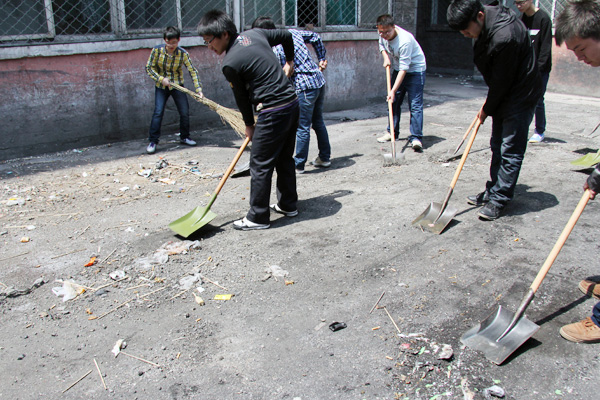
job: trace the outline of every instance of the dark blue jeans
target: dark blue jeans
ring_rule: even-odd
[[[529,126],[533,118],[534,110],[534,106],[529,108],[505,117],[493,117],[492,132],[490,143],[492,154],[492,158],[490,168],[490,179],[486,184],[486,188],[489,194],[490,201],[498,207],[503,207],[514,197],[514,190],[517,182],[527,145]]]
[[[270,213],[269,202],[271,190],[272,177],[274,170],[278,173],[276,182],[278,203],[283,210],[292,211],[297,210],[297,197],[295,165],[293,157],[299,116],[299,104],[295,103],[282,110],[259,113],[252,142],[250,162],[251,183],[250,196],[250,209],[246,215],[247,219],[255,223],[268,224],[270,220]]]
[[[318,156],[323,161],[329,161],[331,156],[331,149],[329,141],[328,134],[323,117],[323,105],[325,94],[325,87],[310,89],[300,92],[298,95],[300,102],[300,110],[299,125],[296,134],[296,146],[295,165],[297,169],[303,169],[307,160],[309,151],[310,134],[311,124],[316,134],[319,152]]]
[[[410,134],[409,141],[415,138],[421,140],[423,136],[423,94],[426,72],[420,73],[407,73],[404,78],[398,90],[395,94],[395,98],[392,104],[392,108],[394,124],[394,137],[398,139],[401,112],[401,108],[405,95],[408,95],[410,118]],[[391,85],[392,87],[399,72],[394,70],[391,75]],[[389,124],[386,131],[390,132]]]
[[[546,127],[546,122],[545,109],[544,96],[547,86],[549,78],[549,73],[541,73],[543,91],[541,96],[536,106],[535,111],[535,132],[541,135],[544,134]]]
[[[161,126],[167,100],[168,100],[169,96],[172,96],[180,116],[180,139],[185,139],[189,137],[190,124],[189,119],[189,105],[186,93],[184,93],[174,89],[172,90],[155,87],[155,107],[149,131],[149,142],[158,143],[161,132]]]
[[[598,302],[597,302],[593,309],[593,313],[591,317],[592,321],[598,326],[600,327],[600,301]]]

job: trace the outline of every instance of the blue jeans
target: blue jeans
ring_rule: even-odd
[[[401,112],[401,108],[405,95],[408,95],[410,118],[410,133],[409,142],[412,138],[421,140],[423,136],[423,93],[425,81],[425,72],[420,73],[407,73],[404,78],[398,90],[395,94],[395,98],[392,104],[392,108],[394,124],[394,136],[397,140],[399,136],[399,129]],[[391,85],[392,87],[399,72],[394,70],[391,75]],[[390,132],[389,124],[386,131]]]
[[[534,106],[517,113],[504,117],[493,117],[492,132],[490,143],[492,154],[492,158],[490,168],[490,179],[486,184],[486,189],[489,194],[490,202],[499,207],[503,207],[514,197],[514,190],[517,182],[527,145],[527,139],[529,126],[533,118],[534,110]]]
[[[549,73],[541,73],[543,91],[541,96],[536,106],[535,111],[535,133],[543,135],[546,129],[546,122],[545,109],[544,96],[547,86],[549,78]]]
[[[169,97],[172,96],[180,116],[180,139],[185,139],[190,136],[189,131],[190,127],[189,116],[189,105],[186,93],[184,93],[174,89],[172,90],[155,87],[155,107],[149,131],[149,142],[158,143],[161,132],[160,131],[166,103]]]
[[[592,321],[598,326],[600,327],[600,301],[598,302],[597,302],[593,309],[593,313],[591,317]]]
[[[298,128],[296,134],[296,146],[295,165],[297,169],[303,169],[308,158],[311,124],[316,134],[319,152],[318,156],[323,161],[329,161],[331,156],[331,149],[329,141],[328,134],[323,117],[323,105],[325,94],[325,87],[314,89],[308,89],[299,93],[298,95],[300,102],[300,115]]]

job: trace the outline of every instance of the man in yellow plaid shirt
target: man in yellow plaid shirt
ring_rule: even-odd
[[[180,116],[180,143],[194,147],[197,143],[190,138],[189,105],[186,94],[170,88],[171,82],[183,86],[184,82],[182,68],[183,64],[188,69],[197,93],[202,95],[202,87],[198,76],[198,72],[192,65],[188,52],[179,46],[180,32],[178,28],[171,26],[164,29],[163,37],[165,43],[154,47],[146,65],[146,70],[149,76],[156,82],[155,89],[155,107],[149,131],[149,144],[146,149],[148,154],[153,154],[159,141],[161,125],[167,99],[172,96]]]

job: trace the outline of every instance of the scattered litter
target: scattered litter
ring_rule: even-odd
[[[130,188],[127,186],[123,187],[122,186],[119,190],[123,192],[128,191]]]
[[[155,165],[155,169],[161,169],[167,167],[169,165],[168,162],[164,159],[160,159]]]
[[[33,225],[29,225],[25,227],[27,228],[25,229],[30,230],[34,230],[36,227]]]
[[[133,227],[129,227],[125,229],[125,232],[134,232],[134,228]]]
[[[316,326],[315,326],[314,330],[317,331],[318,331],[323,328],[323,327],[327,325],[327,323],[325,322],[321,322]]]
[[[124,278],[126,274],[125,273],[123,270],[116,270],[110,273],[109,272],[109,277],[114,280],[118,280]]]
[[[291,280],[286,280],[284,281],[286,286],[295,284],[295,281]]]
[[[30,238],[28,237],[22,237],[20,240],[21,243],[26,243],[30,241]]]
[[[198,305],[203,306],[205,305],[205,301],[199,296],[196,293],[192,292],[193,295],[195,299],[195,301]]]
[[[488,399],[492,399],[492,396],[499,398],[503,398],[505,396],[505,392],[504,389],[496,385],[495,385],[488,388],[484,389],[484,394],[487,400]]]
[[[187,162],[187,165],[198,165],[198,161],[196,160],[191,160]]]
[[[372,331],[378,330],[382,327],[379,326],[377,326],[372,328],[371,327]]]
[[[164,183],[170,185],[175,185],[176,181],[172,179],[168,178],[161,178],[157,180],[159,181],[158,182]]]
[[[183,254],[187,253],[190,249],[195,249],[200,247],[200,243],[198,240],[194,241],[184,240],[186,241],[170,242],[170,241],[166,243],[161,246],[158,251],[162,251],[162,250],[166,251],[168,255]]]
[[[189,275],[184,277],[179,280],[179,286],[180,286],[182,290],[188,290],[192,288],[196,282],[200,281],[202,276],[198,273],[197,273],[193,275]]]
[[[231,294],[218,294],[214,296],[214,300],[229,300],[235,295]]]
[[[8,206],[20,205],[24,205],[26,201],[24,198],[10,198],[7,200],[2,202],[4,203]]]
[[[76,284],[73,280],[68,280],[64,281],[60,280],[55,281],[63,284],[63,287],[56,287],[52,288],[52,292],[57,296],[63,296],[63,302],[76,298],[80,294],[85,293],[85,288],[80,285]]]
[[[97,259],[94,255],[94,257],[91,257],[88,263],[85,264],[84,267],[89,267],[95,265],[97,261]]]
[[[451,359],[453,356],[453,350],[451,345],[447,344],[443,344],[442,347],[441,351],[438,357],[438,359],[447,360]]]
[[[146,178],[150,177],[152,174],[152,169],[143,169],[137,172],[138,175]]]
[[[334,322],[329,325],[329,329],[334,332],[343,329],[347,327],[346,323],[342,322]]]
[[[39,287],[46,283],[45,278],[37,278],[29,288],[23,289],[17,289],[11,286],[7,286],[3,284],[4,288],[0,289],[0,298],[4,297],[8,298],[12,298],[17,297],[31,293],[34,289]]]
[[[127,347],[127,343],[122,339],[119,339],[115,344],[111,352],[117,357],[121,350]]]
[[[265,268],[265,273],[269,274],[275,278],[276,281],[278,277],[279,277],[283,278],[289,275],[289,272],[287,270],[283,270],[282,268],[277,265],[272,265]]]

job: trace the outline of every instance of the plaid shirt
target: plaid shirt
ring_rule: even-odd
[[[318,65],[314,62],[308,49],[305,43],[310,43],[315,50],[318,60],[322,61],[326,59],[326,50],[320,37],[316,32],[288,29],[292,35],[294,43],[294,73],[291,78],[293,84],[297,93],[310,89],[315,89],[323,87],[325,83],[324,75],[319,69]],[[279,59],[282,66],[286,64],[285,56],[281,44],[272,48]]]
[[[187,51],[179,47],[174,51],[173,55],[169,55],[164,44],[153,47],[146,66],[146,71],[151,78],[156,81],[156,87],[165,88],[162,84],[162,80],[166,77],[172,82],[177,84],[183,86],[184,82],[182,65],[186,66],[192,78],[196,91],[201,90],[202,86],[199,79],[197,70],[193,66]]]

